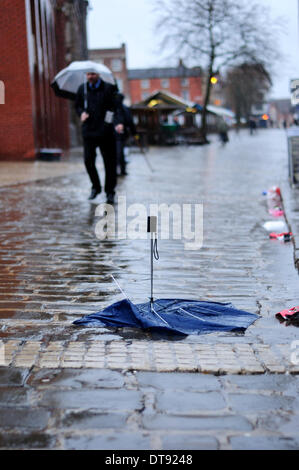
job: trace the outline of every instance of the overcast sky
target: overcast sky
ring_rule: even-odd
[[[120,47],[121,43],[126,43],[127,51],[128,69],[175,65],[170,60],[163,58],[159,50],[157,37],[154,33],[155,17],[152,11],[152,0],[110,0],[106,1],[98,0],[89,0],[90,8],[88,15],[88,42],[89,48],[101,48]],[[282,50],[286,60],[277,69],[277,75],[274,79],[274,84],[272,92],[272,97],[281,98],[289,97],[289,82],[291,78],[299,78],[299,43],[298,20],[298,0],[259,0],[261,4],[270,5],[273,17],[282,16],[286,19],[288,34],[281,38]]]

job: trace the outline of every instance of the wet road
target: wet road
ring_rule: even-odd
[[[294,449],[299,447],[298,412],[298,366],[290,363],[291,343],[298,338],[298,328],[280,326],[274,314],[284,308],[298,305],[298,274],[294,267],[292,245],[270,240],[261,225],[270,219],[262,191],[273,185],[279,185],[287,179],[287,151],[284,131],[269,129],[251,138],[246,132],[232,136],[229,144],[223,148],[217,140],[207,147],[173,147],[151,150],[148,156],[155,171],[151,173],[142,155],[130,154],[129,176],[119,181],[118,195],[126,196],[127,204],[203,204],[204,216],[203,247],[197,251],[184,250],[184,240],[159,240],[160,259],[155,265],[155,296],[224,301],[232,301],[236,307],[260,314],[261,318],[242,335],[221,333],[183,338],[165,338],[130,329],[94,329],[74,327],[71,321],[123,298],[109,275],[114,275],[128,296],[138,303],[149,296],[149,241],[132,239],[100,241],[95,237],[95,228],[99,220],[95,213],[97,206],[105,198],[100,196],[95,202],[88,201],[89,183],[84,172],[0,189],[0,338],[5,344],[5,366],[0,367],[0,448],[115,449]]]
[[[269,240],[262,224],[269,219],[262,191],[286,178],[287,165],[285,136],[282,130],[261,131],[256,137],[250,137],[245,133],[231,136],[231,142],[224,148],[217,142],[205,147],[172,147],[164,149],[153,149],[148,156],[155,171],[151,173],[140,153],[130,155],[130,175],[119,181],[118,196],[126,196],[127,208],[132,204],[203,204],[204,220],[203,248],[196,251],[184,250],[185,240],[159,240],[160,261],[155,264],[155,296],[222,301],[232,301],[236,307],[261,314],[262,318],[245,333],[250,341],[284,342],[294,338],[294,329],[284,328],[273,318],[276,311],[298,304],[298,276],[293,266],[292,245]],[[96,238],[95,228],[100,218],[95,216],[96,205],[105,199],[101,196],[94,202],[88,202],[89,181],[83,173],[0,189],[1,228],[0,235],[0,320],[5,327],[1,335],[35,339],[52,337],[53,329],[50,323],[55,323],[55,338],[78,337],[78,329],[69,328],[72,321],[86,313],[96,311],[123,297],[109,275],[113,273],[132,301],[141,302],[149,296],[149,245],[147,240],[115,240],[101,241]],[[121,331],[113,331],[113,337],[149,338],[146,333]],[[29,326],[21,332],[16,327],[19,320],[29,321]],[[198,337],[188,336],[185,342],[198,341]],[[231,335],[220,335],[229,342]],[[218,336],[209,334],[208,342]]]

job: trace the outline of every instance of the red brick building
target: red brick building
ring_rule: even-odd
[[[69,19],[67,6],[72,8],[72,25],[79,21],[80,7],[83,7],[82,14],[86,13],[87,2],[79,0],[1,0],[0,31],[1,52],[0,73],[0,79],[5,85],[5,104],[0,104],[0,159],[32,159],[39,155],[42,148],[59,148],[66,149],[69,145],[69,103],[65,100],[56,98],[50,87],[50,83],[57,72],[67,65],[66,56],[68,52],[66,30]]]
[[[134,104],[144,100],[155,91],[160,90],[165,92],[169,92],[181,97],[185,100],[202,104],[203,99],[202,94],[202,87],[203,77],[201,67],[187,68],[180,59],[178,67],[168,68],[133,69],[127,70],[126,45],[122,44],[120,48],[98,49],[89,49],[89,59],[106,65],[112,72],[117,81],[119,89],[126,97],[127,104]]]
[[[180,60],[178,67],[168,68],[162,68],[140,69],[129,70],[128,74],[130,87],[130,93],[132,104],[134,104],[144,100],[155,91],[160,90],[164,92],[169,92],[181,97],[186,101],[190,101],[194,103],[202,104],[203,99],[202,94],[202,70],[200,67],[186,68],[181,59]]]
[[[89,59],[93,61],[102,63],[108,67],[112,72],[117,81],[120,92],[124,94],[127,99],[127,102],[130,102],[130,90],[128,78],[127,62],[126,57],[126,45],[123,43],[120,48],[98,49],[89,49]]]

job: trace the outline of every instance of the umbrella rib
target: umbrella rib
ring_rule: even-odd
[[[159,305],[159,304],[157,299],[156,301],[155,299],[154,303],[157,304],[158,304],[160,308],[159,312],[160,311],[161,313],[161,311],[166,309],[176,304],[177,302],[177,300],[174,300],[173,303],[169,304],[165,306],[163,306]]]
[[[205,311],[201,313],[207,313],[207,314],[211,313],[215,313],[216,312],[212,309],[205,307],[201,305],[200,308]]]
[[[202,313],[207,313],[207,314],[211,313],[215,314],[215,311],[211,310],[213,309],[206,308],[202,306],[201,305],[201,309],[206,311]],[[240,311],[239,309],[238,314],[240,314],[241,310]],[[253,315],[248,312],[245,313],[249,314],[248,313],[251,315]]]
[[[198,317],[192,314],[184,309],[180,307],[179,310],[183,311],[183,312],[192,317],[198,320],[205,321],[207,321],[202,319],[203,318],[198,318]]]
[[[151,311],[157,315],[164,323],[170,327],[169,323],[165,320],[157,313],[153,307],[152,305],[151,307]]]
[[[161,317],[155,310],[151,305],[151,312],[152,312],[157,315],[159,319],[165,323],[165,324],[171,328],[171,327],[168,322]],[[141,306],[135,305],[137,309],[143,313],[146,313],[147,310],[144,311]]]
[[[159,312],[160,311],[164,310],[174,305],[179,301],[177,300],[175,300],[172,304],[164,306],[160,306],[157,299],[156,301],[155,299],[155,304],[157,304],[161,307],[160,308]],[[216,313],[213,310],[213,309],[206,307],[203,306],[199,307],[203,310],[204,310],[203,314]],[[179,308],[187,313],[192,316],[193,316],[198,319],[199,318],[191,314],[185,310],[183,310],[180,306]]]
[[[130,300],[128,296],[123,290],[117,281],[111,273],[110,276],[111,276],[113,280],[116,284],[121,292],[127,300],[131,301]]]

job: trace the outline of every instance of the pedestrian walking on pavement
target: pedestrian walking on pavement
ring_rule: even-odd
[[[124,121],[122,112],[117,103],[116,97],[117,91],[116,86],[107,83],[101,80],[98,73],[91,72],[87,74],[87,82],[80,85],[77,92],[75,105],[76,111],[82,122],[82,132],[84,148],[84,160],[87,171],[92,184],[91,194],[88,199],[94,199],[102,190],[100,179],[96,167],[96,150],[98,146],[103,158],[105,170],[105,189],[108,204],[114,202],[115,189],[117,180],[116,175],[116,144],[115,133],[122,133],[124,130]]]
[[[221,141],[223,145],[227,143],[229,141],[228,132],[228,126],[224,119],[221,117],[218,122],[218,130]]]
[[[126,143],[129,136],[136,136],[137,134],[136,129],[131,113],[130,109],[123,103],[124,95],[118,92],[117,99],[117,103],[121,110],[123,115],[124,121],[124,130],[121,134],[116,132],[116,140],[117,162],[117,166],[119,170],[119,175],[123,176],[127,175],[126,166],[127,162],[126,161],[124,152]]]
[[[257,127],[256,120],[252,117],[250,117],[249,122],[248,121],[250,131],[250,135],[254,135],[252,134],[256,133]]]

